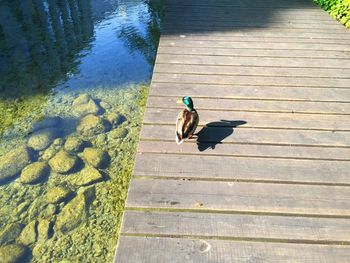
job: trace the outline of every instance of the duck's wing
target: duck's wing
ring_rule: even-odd
[[[183,129],[185,122],[188,110],[187,109],[183,109],[178,115],[176,122],[176,128],[175,132],[176,136],[176,141],[179,145],[182,142],[183,138]]]
[[[185,137],[191,137],[194,133],[198,125],[199,121],[199,116],[196,110],[194,110],[190,112],[190,119],[188,124],[187,125],[188,135]]]

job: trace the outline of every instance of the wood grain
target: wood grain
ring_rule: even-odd
[[[125,219],[122,230],[126,234],[131,234],[138,233],[160,235],[179,235],[208,237],[247,238],[258,239],[283,240],[293,242],[299,241],[305,243],[309,241],[331,243],[335,241],[343,241],[348,242],[350,239],[350,219],[294,217],[280,216],[265,216],[234,214],[210,213],[172,212],[155,212],[149,211],[145,212],[129,211],[125,211]]]
[[[191,178],[195,180],[239,181],[242,180],[255,182],[255,181],[283,183],[322,184],[340,184],[350,185],[350,180],[349,174],[350,166],[350,162],[336,161],[310,160],[296,160],[257,158],[247,157],[239,158],[224,156],[206,156],[194,155],[190,156],[174,154],[140,153],[136,157],[136,163],[134,169],[134,175],[143,177],[176,178]]]
[[[122,236],[120,239],[120,248],[117,255],[119,262],[130,263],[166,262],[183,263],[184,259],[188,262],[237,263],[256,262],[280,262],[291,263],[300,262],[301,257],[304,262],[311,263],[315,262],[326,263],[350,262],[350,250],[348,246],[325,245],[295,244],[272,243],[260,242],[232,241],[204,239],[178,238],[157,237]],[[167,251],[167,253],[161,253],[162,251]],[[161,252],[156,254],[155,251]]]
[[[232,84],[234,85],[203,84],[181,83],[152,83],[152,87],[150,91],[150,95],[157,96],[174,96],[181,97],[187,95],[194,97],[194,99],[198,97],[213,98],[224,98],[264,100],[282,100],[305,101],[341,102],[350,102],[350,89],[342,89],[334,88],[330,89],[307,87],[285,87],[263,86],[259,85],[253,86],[247,86]]]

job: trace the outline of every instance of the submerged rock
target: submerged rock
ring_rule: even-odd
[[[93,99],[87,94],[82,94],[76,98],[73,102],[72,104],[73,110],[76,113],[80,116],[83,116],[89,114],[97,114],[101,112],[101,109]]]
[[[58,151],[54,145],[52,145],[46,149],[43,153],[41,157],[42,159],[47,161],[54,157]]]
[[[126,119],[126,117],[120,113],[118,112],[112,112],[107,115],[107,120],[111,123],[114,128],[118,126],[123,123]]]
[[[77,128],[77,132],[83,136],[85,137],[89,137],[97,135],[102,133],[108,130],[109,123],[98,116],[90,114],[81,119],[81,120]]]
[[[42,210],[39,217],[45,219],[49,219],[53,217],[55,215],[57,211],[57,207],[53,204],[48,204],[44,210]]]
[[[42,219],[44,220],[40,220],[38,224],[38,240],[43,241],[44,241],[50,238],[52,230],[52,223],[48,220]]]
[[[99,149],[95,148],[85,148],[82,155],[85,161],[92,166],[96,168],[105,168],[107,165],[108,167],[109,158],[108,154],[105,152]]]
[[[103,133],[101,134],[100,134],[93,139],[95,140],[92,140],[92,142],[95,146],[99,147],[103,147],[107,142],[107,135]]]
[[[39,242],[33,247],[32,251],[32,255],[37,258],[43,259],[43,255],[46,251],[48,249],[48,245],[44,242]],[[58,261],[61,263],[62,263],[62,261]]]
[[[51,118],[47,118],[39,122],[35,123],[32,130],[33,132],[38,130],[47,128],[60,127],[61,123],[62,123],[62,119],[59,117],[49,117]]]
[[[109,109],[113,107],[107,102],[103,101],[101,101],[100,104],[101,107],[105,109]]]
[[[22,169],[26,166],[31,162],[31,158],[30,153],[27,147],[20,147],[0,157],[0,183],[2,183],[10,179],[20,173]]]
[[[49,162],[50,167],[51,165],[52,170],[58,173],[67,173],[71,171],[76,167],[78,163],[78,159],[77,157],[70,154],[64,150],[60,150]]]
[[[47,192],[46,199],[49,203],[59,203],[65,201],[72,193],[72,191],[68,188],[63,186],[59,186],[51,189]]]
[[[103,176],[102,175],[98,170],[93,167],[87,166],[85,166],[81,171],[75,174],[72,174],[70,177],[70,181],[73,185],[78,186],[84,186],[92,184],[103,180]]]
[[[84,145],[84,141],[81,139],[77,137],[68,137],[64,145],[64,149],[69,152],[79,152],[83,149]]]
[[[37,223],[35,220],[26,225],[22,231],[18,239],[17,240],[18,243],[25,245],[30,245],[37,241],[37,233],[36,229]]]
[[[56,138],[59,136],[59,131],[55,128],[47,128],[39,130],[32,134],[28,140],[28,146],[38,151],[46,149],[54,140]]]
[[[21,203],[15,208],[14,213],[18,218],[22,213],[26,211],[30,205],[30,202],[29,201],[25,201]]]
[[[56,138],[53,142],[52,144],[57,147],[63,146],[64,142],[64,139],[62,138]]]
[[[95,187],[90,187],[85,189],[80,193],[71,201],[63,208],[60,214],[58,214],[57,219],[55,225],[55,229],[63,233],[67,233],[77,227],[82,223],[86,221],[88,214],[89,207],[91,203],[95,197]]]
[[[72,104],[74,106],[75,106],[88,103],[88,102],[91,98],[92,97],[88,94],[84,93],[85,94],[81,94],[76,98],[75,98]]]
[[[0,244],[10,243],[17,239],[19,236],[24,226],[19,223],[12,223],[8,225],[7,225],[4,230],[0,233]]]
[[[2,263],[22,263],[25,258],[26,257],[29,250],[27,247],[21,245],[11,244],[12,245],[1,246],[0,249],[0,258]]]
[[[121,139],[126,137],[128,133],[128,131],[125,127],[122,127],[115,129],[109,132],[108,135],[109,139]]]
[[[41,180],[49,174],[49,167],[46,162],[35,162],[25,167],[22,171],[20,177],[19,181],[25,184],[32,184],[40,182]]]

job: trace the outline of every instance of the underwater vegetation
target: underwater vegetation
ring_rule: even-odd
[[[91,263],[95,257],[102,262],[112,261],[129,181],[133,165],[137,142],[148,90],[148,86],[137,86],[112,92],[117,96],[105,92],[93,95],[83,94],[65,97],[66,103],[45,113],[51,117],[34,123],[28,136],[15,148],[7,151],[0,158],[0,241],[0,256],[8,255],[6,251],[13,249],[12,260],[17,257],[22,260],[26,258],[34,262],[47,262],[51,260],[55,262],[65,259],[75,259]],[[64,111],[67,115],[59,114]]]

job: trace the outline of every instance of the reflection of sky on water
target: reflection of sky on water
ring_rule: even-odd
[[[141,52],[137,49],[133,50],[127,46],[125,40],[120,37],[119,31],[122,27],[131,34],[137,34],[146,37],[147,31],[145,27],[152,16],[149,12],[147,4],[141,4],[137,1],[121,1],[116,5],[111,5],[114,9],[105,13],[105,19],[97,21],[94,27],[94,40],[91,44],[91,49],[82,51],[78,73],[74,74],[68,72],[69,80],[60,86],[75,90],[87,89],[91,87],[100,86],[122,85],[131,82],[136,83],[149,81],[152,67],[147,61]]]

